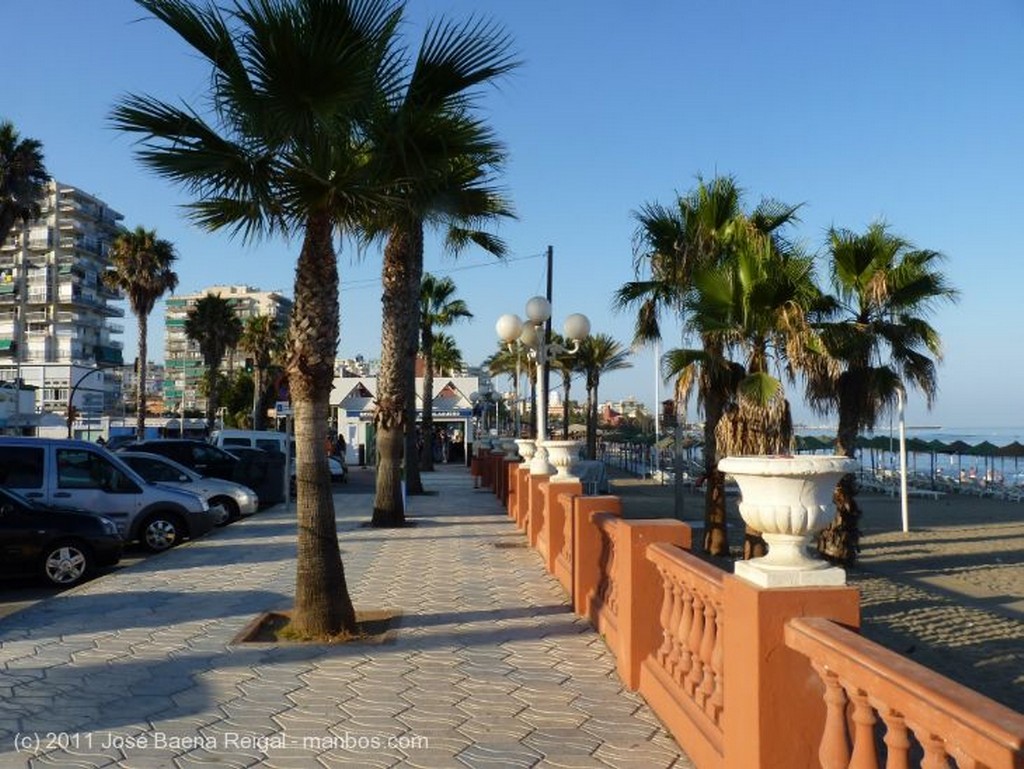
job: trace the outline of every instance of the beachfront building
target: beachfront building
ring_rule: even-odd
[[[490,379],[480,370],[473,369],[461,376],[435,376],[433,381],[432,416],[435,427],[446,431],[459,448],[452,455],[460,460],[465,458],[476,432],[484,426],[479,399],[474,403],[473,395],[491,390]],[[339,432],[346,440],[349,461],[373,464],[375,447],[374,417],[377,377],[368,376],[339,376],[335,378],[330,399],[332,419]],[[422,405],[424,398],[424,380],[422,376],[416,376],[417,422],[422,418]]]
[[[165,328],[165,374],[163,382],[163,396],[166,409],[178,413],[183,407],[187,411],[206,409],[206,399],[200,392],[199,383],[204,378],[205,366],[197,343],[188,339],[185,333],[186,317],[198,300],[211,293],[226,298],[244,324],[247,318],[259,315],[267,315],[279,319],[282,326],[286,325],[294,302],[278,291],[265,291],[245,285],[220,285],[207,288],[191,294],[174,296],[166,299]],[[244,366],[246,354],[240,349],[229,351],[222,362],[221,369],[228,373]]]
[[[40,218],[23,225],[16,225],[5,242],[0,245],[0,381],[19,382],[37,389],[34,414],[18,410],[6,420],[9,429],[30,431],[39,426],[42,413],[66,414],[72,404],[83,425],[114,409],[121,399],[118,379],[108,370],[122,365],[122,343],[118,338],[123,331],[124,309],[109,303],[122,298],[118,292],[103,285],[102,275],[109,267],[108,248],[120,229],[121,215],[102,200],[73,186],[51,179],[40,202]]]

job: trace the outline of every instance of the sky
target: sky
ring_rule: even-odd
[[[518,215],[496,229],[511,250],[503,264],[481,253],[445,254],[433,237],[428,240],[425,270],[452,278],[475,317],[451,329],[467,363],[476,365],[497,349],[496,319],[507,311],[523,315],[527,299],[545,291],[544,251],[553,247],[553,314],[556,331],[571,312],[587,313],[593,329],[630,345],[635,317],[613,309],[612,294],[634,276],[635,212],[648,202],[669,203],[694,187],[698,176],[733,175],[750,209],[764,196],[800,205],[800,223],[790,233],[824,264],[824,241],[829,226],[861,230],[880,219],[917,246],[945,253],[944,271],[961,296],[955,305],[938,307],[929,318],[944,338],[938,397],[929,413],[919,392],[908,396],[908,425],[1024,426],[1024,356],[1017,351],[1024,267],[1019,229],[1024,216],[1024,4],[1017,0],[860,0],[857,4],[835,0],[652,0],[630,4],[608,0],[408,0],[404,36],[416,46],[429,19],[483,16],[505,25],[522,65],[480,98],[481,109],[509,150],[503,185]],[[3,46],[8,75],[0,80],[0,119],[12,120],[21,135],[41,140],[50,174],[101,198],[124,215],[123,224],[154,229],[178,248],[179,294],[218,284],[241,284],[291,294],[299,241],[250,243],[198,230],[181,213],[187,196],[137,163],[131,141],[108,125],[109,110],[126,92],[200,104],[208,83],[208,69],[175,35],[130,0],[2,0],[8,24]],[[358,253],[344,243],[341,255],[341,357],[380,357],[380,249]],[[632,368],[601,378],[600,399],[636,398],[650,405],[669,396],[672,384],[657,377],[653,349],[636,350]],[[807,424],[835,423],[807,411],[798,389],[789,390],[796,419]],[[163,351],[163,303],[150,319],[150,351]],[[133,360],[137,343],[131,311],[125,313],[125,360]],[[665,347],[680,345],[683,332],[668,322]],[[572,397],[583,399],[583,383],[577,382]]]

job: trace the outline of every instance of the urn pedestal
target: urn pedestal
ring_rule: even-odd
[[[812,554],[808,549],[813,535],[826,527],[835,515],[833,492],[840,478],[856,469],[856,461],[845,456],[752,456],[728,457],[719,462],[718,469],[737,480],[741,496],[739,508],[743,520],[752,528],[761,532],[768,546],[768,554],[763,557],[735,563],[735,574],[762,587],[793,587],[815,585],[846,585],[845,571]]]

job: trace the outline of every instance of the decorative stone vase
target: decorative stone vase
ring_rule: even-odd
[[[552,475],[554,470],[549,461],[549,455],[546,447],[549,442],[545,440],[535,440],[535,449],[529,463],[531,475]]]
[[[511,460],[517,458],[517,444],[515,440],[511,438],[501,439],[501,447],[505,453],[505,458]]]
[[[528,464],[534,454],[536,449],[535,441],[532,439],[516,439],[515,442],[518,448],[518,455]]]
[[[768,546],[768,554],[763,557],[735,563],[735,573],[756,584],[766,587],[845,584],[845,571],[811,555],[808,549],[812,535],[825,528],[836,514],[832,495],[840,478],[857,469],[856,460],[840,456],[801,455],[797,456],[751,456],[727,457],[719,462],[719,470],[733,477],[739,486],[741,497],[738,507],[743,520],[752,528],[761,532]]]
[[[548,451],[549,460],[556,470],[556,475],[550,478],[550,482],[579,481],[577,477],[571,473],[578,459],[578,453],[580,445],[579,441],[569,440],[548,440],[543,443]]]

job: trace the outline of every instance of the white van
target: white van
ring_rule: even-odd
[[[212,432],[210,439],[211,444],[229,451],[232,446],[241,446],[285,453],[285,446],[290,445],[289,455],[294,457],[295,451],[294,437],[282,432],[274,431],[262,431],[235,429],[225,429]]]
[[[115,455],[98,445],[79,440],[0,436],[0,484],[20,492],[25,496],[44,505],[60,507],[75,507],[102,514],[114,521],[125,540],[138,540],[151,551],[163,551],[185,538],[195,538],[209,531],[216,524],[216,516],[204,499],[189,492],[147,482]]]

